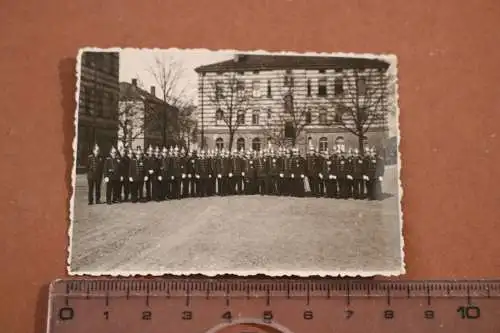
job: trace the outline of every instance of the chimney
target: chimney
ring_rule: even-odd
[[[156,97],[156,95],[155,86],[151,86],[150,89],[150,94]]]
[[[134,78],[132,80],[132,85],[135,87],[137,87],[137,80],[138,79]]]

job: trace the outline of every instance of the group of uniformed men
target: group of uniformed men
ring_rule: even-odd
[[[258,151],[242,151],[215,150],[187,151],[183,148],[173,147],[160,149],[149,146],[145,155],[139,146],[134,153],[133,149],[122,148],[118,152],[113,146],[108,157],[101,157],[97,144],[88,158],[88,204],[100,203],[100,190],[103,179],[106,187],[106,203],[160,201],[190,197],[196,197],[238,195],[276,195],[302,197],[306,195],[305,182],[307,178],[310,195],[316,197],[364,199],[375,200],[380,199],[382,178],[384,174],[384,160],[371,148],[365,148],[365,152],[362,156],[356,148],[346,152],[339,150],[320,152],[312,147],[304,158],[297,148],[289,149],[281,148],[277,150],[269,149]]]

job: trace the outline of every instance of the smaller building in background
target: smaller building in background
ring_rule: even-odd
[[[178,121],[179,111],[176,107],[170,105],[157,97],[155,87],[151,86],[149,92],[137,86],[137,79],[132,79],[132,83],[124,82],[120,82],[120,92],[118,118],[119,122],[118,127],[118,144],[135,149],[139,146],[144,149],[150,145],[154,147],[172,146],[178,143],[179,131]]]

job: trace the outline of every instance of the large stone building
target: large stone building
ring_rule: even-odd
[[[116,52],[94,52],[88,51],[81,54],[80,80],[78,109],[77,166],[77,171],[83,171],[88,155],[92,150],[93,146],[97,143],[100,147],[103,154],[107,154],[112,145],[116,144],[117,139],[118,121],[117,113],[118,107],[119,85],[119,54]]]
[[[331,150],[335,145],[345,148],[360,148],[366,145],[383,147],[388,134],[388,97],[387,73],[390,63],[380,60],[362,58],[237,54],[234,59],[202,66],[195,69],[198,74],[198,123],[203,136],[201,141],[206,148],[249,149],[259,150],[271,146],[296,146],[303,150],[310,146],[323,150]]]
[[[132,83],[124,82],[120,82],[120,89],[118,139],[120,145],[131,147],[135,149],[139,146],[147,149],[150,145],[154,147],[171,146],[175,145],[179,143],[179,110],[175,107],[170,105],[157,97],[155,87],[151,86],[149,92],[137,86],[137,79],[132,79]]]

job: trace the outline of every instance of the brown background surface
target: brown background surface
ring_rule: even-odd
[[[274,0],[171,0],[159,1],[83,0],[75,1],[1,0],[0,5],[0,145],[1,161],[0,184],[0,251],[0,332],[42,332],[46,308],[45,287],[52,279],[65,276],[65,268],[72,151],[74,102],[74,58],[79,47],[90,46],[209,48],[232,48],[247,50],[393,53],[399,56],[401,150],[403,155],[402,178],[404,185],[403,205],[405,224],[407,278],[493,278],[500,275],[500,192],[498,188],[500,176],[499,132],[500,110],[500,4],[499,0],[449,1],[423,0],[419,1],[377,0],[368,1]]]

